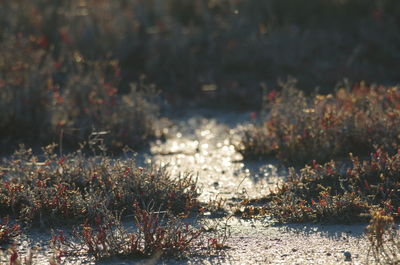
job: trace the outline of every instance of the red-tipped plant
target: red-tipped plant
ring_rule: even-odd
[[[135,232],[129,232],[124,228],[118,218],[113,217],[110,215],[106,218],[98,218],[93,226],[87,223],[74,230],[72,239],[66,239],[62,233],[53,236],[52,244],[56,248],[58,252],[64,252],[83,253],[93,256],[97,259],[101,259],[114,256],[140,258],[155,256],[179,256],[186,253],[195,247],[204,231],[202,228],[198,229],[172,216],[166,216],[166,213],[162,213],[141,209],[136,203],[133,207],[135,223]]]
[[[1,224],[0,225],[0,245],[9,243],[20,234],[20,227],[18,224],[10,225],[9,220],[9,218],[5,217],[7,218],[3,218],[3,220]]]

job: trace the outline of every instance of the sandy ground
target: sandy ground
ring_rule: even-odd
[[[227,243],[232,247],[227,252],[227,257],[223,264],[365,264],[367,251],[368,247],[367,242],[363,236],[364,225],[343,226],[339,225],[321,226],[323,225],[293,225],[273,227],[263,227],[261,223],[252,224],[251,223],[232,226],[232,236]]]
[[[141,155],[139,159],[145,163],[168,164],[172,174],[187,171],[192,172],[198,179],[198,185],[203,190],[199,200],[206,201],[217,198],[225,198],[228,204],[233,204],[240,199],[248,196],[253,197],[264,194],[285,178],[286,171],[275,167],[274,161],[267,161],[247,163],[242,162],[242,157],[235,150],[230,141],[233,134],[232,129],[242,121],[249,119],[249,113],[217,113],[205,110],[189,113],[182,113],[175,118],[175,126],[167,131],[169,138],[164,142],[159,141],[152,144],[150,156]],[[203,256],[192,257],[188,260],[148,260],[144,261],[132,260],[110,260],[97,264],[262,264],[367,264],[368,243],[363,233],[366,224],[354,225],[327,225],[307,224],[273,225],[269,222],[264,220],[243,220],[236,218],[231,218],[226,222],[230,235],[226,242],[227,248],[217,255],[209,257]],[[28,235],[23,235],[20,243],[17,247],[23,255],[28,255],[28,249],[32,249],[33,264],[50,264],[52,253],[48,246],[50,231],[33,231]],[[62,264],[96,264],[93,260],[87,257],[79,257],[74,260],[67,261]],[[0,264],[8,264],[7,255],[3,254],[0,258]],[[215,221],[222,223],[223,219]]]

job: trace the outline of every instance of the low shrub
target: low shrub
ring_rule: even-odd
[[[306,222],[315,221],[348,223],[368,220],[371,216],[369,211],[379,209],[388,215],[397,215],[400,210],[400,198],[399,194],[400,184],[400,152],[392,156],[378,148],[369,160],[360,161],[357,157],[350,155],[352,165],[348,167],[344,165],[339,168],[334,161],[321,165],[315,162],[300,170],[297,174],[293,168],[289,172],[288,181],[282,184],[274,191],[260,199],[261,204],[256,209],[252,206],[256,201],[247,202],[244,209],[238,209],[237,215],[250,216],[260,213],[271,216],[280,222]]]
[[[144,206],[151,205],[158,209],[169,210],[177,214],[186,214],[197,205],[198,192],[196,187],[196,183],[189,174],[171,177],[165,167],[150,166],[145,168],[138,167],[134,158],[114,159],[100,154],[92,157],[85,156],[80,150],[65,156],[60,156],[54,153],[55,144],[42,149],[45,155],[42,161],[36,156],[32,154],[32,150],[21,147],[10,160],[4,159],[0,165],[1,170],[0,182],[0,214],[14,217],[30,223],[59,222],[74,222],[86,219],[93,220],[98,215],[107,210],[113,211],[117,210],[131,209],[133,202],[138,201]],[[126,210],[125,214],[130,212]]]
[[[138,204],[134,204],[133,208],[135,224],[135,232],[128,231],[121,223],[118,218],[110,216],[106,218],[97,218],[94,225],[90,225],[86,223],[73,231],[71,238],[67,238],[62,231],[53,235],[52,244],[57,253],[59,258],[73,254],[84,254],[92,256],[98,260],[113,257],[137,258],[182,256],[195,247],[196,243],[201,244],[198,240],[205,230],[196,228],[184,223],[178,218],[157,212],[141,209]]]
[[[334,158],[347,156],[349,152],[359,155],[367,155],[374,150],[374,146],[379,146],[391,151],[396,150],[400,140],[400,91],[398,87],[370,86],[361,83],[351,88],[340,88],[333,94],[308,97],[295,88],[294,80],[284,83],[282,92],[272,91],[265,95],[264,115],[261,119],[262,124],[249,127],[241,130],[241,143],[237,145],[238,150],[246,157],[270,156],[275,157],[288,164],[296,164],[309,163],[313,160],[324,162]]]
[[[63,142],[65,147],[78,148],[78,143],[88,139],[92,131],[101,131],[105,133],[103,137],[109,147],[120,150],[125,145],[136,147],[143,146],[147,140],[155,136],[155,124],[158,114],[158,108],[153,102],[155,95],[154,89],[147,86],[143,82],[132,87],[128,93],[123,94],[118,93],[118,88],[121,78],[119,74],[120,69],[117,61],[106,57],[101,60],[92,60],[84,58],[79,52],[70,50],[67,44],[61,42],[59,49],[60,54],[58,58],[53,57],[49,46],[42,47],[42,39],[37,36],[26,36],[22,34],[15,36],[5,36],[6,40],[0,41],[0,47],[8,51],[0,55],[1,64],[0,69],[0,134],[1,142],[7,149],[14,148],[16,142],[47,145],[52,142]]]

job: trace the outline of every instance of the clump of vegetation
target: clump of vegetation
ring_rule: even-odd
[[[8,149],[13,148],[16,142],[22,142],[34,144],[48,144],[52,142],[63,142],[64,147],[77,148],[77,143],[87,139],[93,130],[105,132],[103,137],[109,147],[120,150],[125,144],[134,147],[143,146],[149,138],[156,136],[155,125],[158,109],[152,102],[155,93],[142,82],[133,87],[125,94],[118,93],[118,88],[121,79],[119,75],[120,69],[118,62],[108,57],[97,61],[84,58],[79,52],[69,50],[66,43],[61,42],[58,57],[52,56],[53,51],[49,43],[43,44],[43,37],[35,36],[26,36],[22,34],[17,36],[5,36],[5,40],[0,42],[1,49],[8,51],[1,54],[0,77],[0,132],[1,141]]]
[[[400,140],[400,92],[399,87],[369,86],[362,82],[351,88],[340,88],[334,94],[322,95],[317,95],[310,97],[305,96],[303,92],[295,88],[294,80],[284,84],[281,92],[272,91],[265,95],[264,113],[269,113],[260,119],[262,124],[249,127],[242,131],[241,143],[237,146],[239,150],[245,157],[257,156],[272,156],[288,164],[294,164],[311,163],[311,161],[324,162],[334,158],[347,156],[350,151],[358,155],[367,155],[374,150],[375,145],[390,151],[396,150]]]
[[[255,212],[251,200],[246,207],[236,213],[246,216],[259,213],[271,216],[281,222],[305,222],[314,221],[351,223],[350,222],[364,221],[370,218],[370,211],[379,209],[388,215],[396,215],[400,210],[400,202],[398,190],[400,189],[399,175],[400,169],[400,152],[392,156],[378,148],[371,156],[370,160],[360,161],[357,157],[350,155],[352,165],[346,170],[346,166],[338,167],[334,161],[321,165],[315,162],[311,166],[307,166],[298,173],[292,168],[289,173],[288,180],[268,195],[261,199],[262,205],[257,207]]]
[[[20,234],[20,226],[17,224],[11,225],[9,222],[9,218],[3,218],[2,222],[0,225],[0,245],[7,244],[9,243]]]
[[[186,214],[197,205],[198,192],[196,187],[196,183],[189,174],[175,177],[171,177],[165,167],[150,167],[142,168],[137,166],[134,158],[118,159],[112,159],[103,155],[87,157],[80,151],[63,156],[54,153],[55,144],[42,149],[45,153],[42,161],[30,151],[22,146],[11,159],[3,161],[0,165],[1,172],[0,199],[0,214],[14,217],[26,222],[41,223],[75,222],[87,219],[92,220],[110,211],[120,211],[127,209],[124,213],[128,214],[133,203],[137,201],[145,206],[150,205],[161,210],[169,210],[176,214]]]
[[[0,56],[0,143],[6,147],[1,152],[12,151],[18,143],[23,142],[29,144],[46,145],[52,142],[63,142],[64,147],[77,148],[79,142],[86,140],[93,130],[105,132],[103,137],[109,147],[120,151],[124,145],[140,147],[156,134],[155,124],[158,114],[158,108],[154,102],[156,94],[153,85],[147,83],[142,79],[131,80],[121,89],[122,77],[120,64],[116,55],[113,51],[120,33],[116,34],[114,23],[98,23],[105,15],[94,1],[74,1],[70,3],[63,3],[59,1],[42,1],[36,0],[22,6],[18,3],[2,5],[0,24],[4,30],[0,34],[0,47],[3,51]],[[114,32],[113,37],[106,34]],[[86,9],[87,5],[92,5],[90,9]],[[89,17],[88,11],[94,11]],[[107,30],[108,25],[112,28]]]
[[[372,213],[372,218],[369,225],[366,229],[367,236],[370,243],[369,255],[373,260],[377,264],[398,264],[400,261],[399,253],[400,247],[400,237],[398,227],[394,221],[393,215],[387,215],[380,211],[376,211]],[[399,216],[400,212],[394,215]]]
[[[84,224],[74,230],[71,238],[67,238],[62,231],[53,235],[52,244],[58,254],[59,258],[73,254],[84,254],[92,256],[98,259],[103,259],[111,257],[119,257],[142,258],[155,257],[182,256],[190,250],[194,248],[196,244],[202,244],[198,240],[204,231],[183,222],[178,218],[157,212],[142,209],[136,203],[133,206],[135,229],[134,233],[129,231],[123,226],[118,218],[114,216],[109,216],[106,218],[97,218],[94,225]]]

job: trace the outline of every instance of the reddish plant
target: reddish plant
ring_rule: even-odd
[[[74,230],[72,239],[67,239],[62,232],[53,236],[52,243],[59,253],[84,253],[93,256],[97,259],[101,259],[114,256],[139,258],[155,256],[180,256],[196,246],[199,242],[198,240],[205,230],[198,229],[184,223],[175,217],[155,212],[142,209],[136,203],[133,208],[135,223],[135,232],[129,232],[123,227],[118,218],[109,215],[104,218],[99,218],[93,226],[86,223]]]
[[[391,151],[395,150],[400,142],[398,136],[400,132],[400,92],[398,87],[368,86],[363,83],[353,88],[342,88],[337,90],[335,94],[319,95],[308,97],[294,87],[294,82],[283,83],[283,89],[278,96],[274,95],[275,101],[267,99],[264,112],[269,114],[264,119],[262,125],[248,127],[241,130],[242,140],[237,146],[238,150],[246,157],[273,156],[288,164],[295,164],[310,163],[313,159],[323,163],[334,158],[346,156],[350,152],[360,155],[366,155],[373,151],[375,146],[379,146]]]
[[[9,222],[9,218],[7,217],[5,217],[0,225],[0,245],[4,244],[8,244],[12,240],[20,234],[20,227],[18,224],[10,225]]]
[[[379,208],[384,214],[398,218],[398,210],[400,206],[400,198],[398,192],[400,188],[400,153],[390,155],[378,148],[368,160],[361,161],[350,153],[351,166],[338,167],[335,162],[330,162],[323,165],[314,162],[312,166],[306,166],[297,173],[293,168],[289,170],[288,181],[278,186],[276,190],[261,199],[261,206],[253,207],[254,201],[245,201],[245,207],[236,213],[248,218],[259,214],[272,216],[280,222],[304,222],[310,221],[343,222],[347,223],[367,220],[371,218],[370,211]]]
[[[176,214],[187,214],[198,205],[197,199],[198,195],[196,184],[190,174],[182,175],[172,179],[166,168],[149,167],[145,168],[138,167],[134,159],[112,159],[106,156],[88,157],[84,156],[81,151],[60,157],[54,153],[55,144],[44,148],[45,158],[44,162],[39,162],[37,157],[33,155],[31,150],[21,147],[10,160],[3,161],[0,167],[6,169],[0,177],[0,216],[8,214],[25,221],[42,225],[46,223],[73,222],[86,219],[93,220],[106,209],[113,211],[128,209],[124,214],[129,214],[133,202],[138,201],[143,205],[153,204],[154,206],[163,210],[169,210]]]

